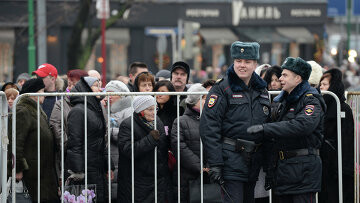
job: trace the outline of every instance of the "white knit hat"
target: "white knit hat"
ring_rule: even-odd
[[[198,83],[194,84],[186,91],[189,92],[207,92],[206,88],[203,87],[202,84]],[[185,101],[185,103],[190,105],[194,105],[201,99],[199,98],[203,95],[188,95]]]
[[[155,106],[157,104],[155,98],[149,95],[145,95],[147,96],[136,96],[133,102],[133,105],[135,113],[139,113],[144,110],[150,107],[151,106]]]
[[[111,80],[105,87],[106,92],[130,92],[128,88],[123,82],[116,80]]]
[[[318,86],[320,82],[320,80],[323,74],[323,69],[319,64],[314,61],[307,61],[311,66],[312,70],[309,78],[308,81],[310,85],[314,85]]]

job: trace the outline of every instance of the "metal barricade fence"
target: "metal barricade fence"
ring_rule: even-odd
[[[354,190],[355,192],[354,197],[354,201],[355,203],[359,203],[360,195],[360,180],[359,182],[360,176],[360,167],[359,169],[360,163],[359,143],[360,141],[360,92],[347,92],[347,103],[350,107],[352,109],[354,121]]]
[[[199,95],[201,104],[202,96],[207,94],[207,92],[132,92],[128,93],[112,92],[106,93],[31,93],[20,95],[14,102],[12,112],[13,110],[12,135],[12,148],[14,160],[16,159],[16,106],[18,102],[22,97],[33,96],[37,97],[37,110],[38,144],[37,148],[38,158],[38,179],[37,184],[38,190],[37,197],[31,197],[39,202],[40,202],[40,146],[40,109],[39,96],[61,96],[61,136],[61,176],[62,180],[61,191],[62,196],[61,201],[64,201],[64,163],[64,116],[63,112],[64,104],[63,105],[64,96],[85,96],[84,109],[87,109],[87,97],[92,96],[102,96],[106,97],[113,96],[131,96],[131,107],[133,107],[134,96],[147,95],[155,96],[158,95],[172,95],[176,96],[177,106],[177,118],[180,119],[180,112],[179,107],[181,95]],[[338,160],[339,173],[342,173],[341,146],[341,136],[340,103],[338,98],[331,92],[325,91],[322,93],[329,94],[335,98],[338,107],[337,111],[338,137],[339,140],[338,145]],[[110,104],[107,107],[107,126],[108,140],[107,138],[108,154],[108,192],[109,202],[111,202],[111,184],[110,147]],[[131,187],[132,195],[132,202],[134,202],[135,193],[134,176],[134,126],[134,118],[132,113],[131,120],[131,153],[132,189]],[[154,149],[154,180],[155,182],[154,187],[155,195],[154,199],[157,203],[157,188],[157,148]],[[180,150],[177,150],[177,166],[178,173],[177,180],[177,199],[180,203]],[[84,138],[85,152],[87,152],[87,110],[85,110],[84,119],[85,133]],[[85,189],[88,189],[88,172],[87,167],[88,161],[87,153],[84,153],[85,161]],[[16,161],[14,161],[12,172],[12,190],[15,191]],[[178,120],[177,125],[177,148],[180,149],[180,123]],[[339,202],[342,202],[342,176],[339,176]],[[6,185],[6,178],[4,179],[6,176],[6,164],[2,168],[2,186]],[[201,169],[203,168],[203,147],[200,137],[200,159]],[[201,170],[201,181],[200,188],[201,202],[203,202],[203,170]],[[157,112],[155,107],[154,113],[155,115],[155,130],[157,121],[156,116]],[[279,91],[269,92],[270,95],[281,93]],[[2,163],[6,163],[6,154],[1,156],[5,158],[5,162],[1,159]],[[15,203],[15,193],[12,193],[12,199]],[[6,197],[1,201],[6,202]],[[200,115],[202,112],[202,108],[200,108]]]
[[[0,117],[1,115],[0,122],[0,164],[1,168],[0,175],[0,183],[1,183],[0,187],[1,193],[0,199],[1,203],[6,202],[6,197],[7,185],[6,187],[7,181],[7,167],[6,169],[7,163],[7,151],[8,143],[9,143],[7,131],[8,123],[8,105],[5,93],[4,92],[0,92]]]

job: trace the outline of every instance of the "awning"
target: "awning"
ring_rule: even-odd
[[[239,39],[236,36],[230,29],[226,28],[202,28],[200,29],[200,33],[204,38],[205,40],[207,45],[226,44],[230,44]]]
[[[305,44],[314,42],[314,38],[310,31],[304,27],[280,27],[276,28],[276,31],[282,35],[289,38],[298,43],[305,43]]]
[[[263,28],[238,28],[239,33],[240,33],[253,40],[254,41],[261,43],[272,43],[276,42],[281,43],[287,43],[291,42],[291,38],[290,40],[289,38],[279,34],[275,29],[271,28],[261,27]]]

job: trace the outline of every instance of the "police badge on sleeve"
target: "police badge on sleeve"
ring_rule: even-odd
[[[306,106],[304,112],[305,110],[305,114],[309,116],[313,114],[314,110],[314,105],[308,105]]]
[[[213,107],[215,104],[218,98],[218,96],[216,95],[212,95],[209,97],[208,106],[209,108]]]

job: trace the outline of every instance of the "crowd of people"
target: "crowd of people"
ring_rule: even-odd
[[[325,70],[313,60],[307,62],[300,58],[288,57],[282,65],[257,64],[260,46],[256,43],[234,42],[231,47],[233,63],[227,70],[218,81],[212,79],[192,84],[190,66],[182,61],[175,62],[168,70],[161,70],[154,75],[145,63],[135,62],[129,66],[129,77],[121,76],[103,86],[100,75],[96,70],[86,71],[78,69],[71,70],[64,76],[58,76],[57,68],[50,64],[43,64],[30,76],[26,73],[19,75],[15,83],[5,83],[1,90],[5,92],[10,113],[16,96],[27,93],[60,92],[120,92],[203,92],[209,94],[180,96],[178,101],[176,96],[165,95],[149,96],[86,96],[45,96],[22,97],[16,105],[16,179],[24,181],[33,200],[37,201],[37,102],[41,103],[40,114],[40,202],[59,202],[61,195],[60,189],[61,183],[83,185],[85,176],[85,135],[87,135],[87,183],[96,186],[96,202],[106,202],[110,197],[113,202],[131,202],[133,183],[135,202],[154,202],[155,196],[155,163],[157,167],[157,202],[177,202],[179,192],[181,202],[189,202],[191,193],[189,183],[204,174],[204,183],[213,183],[221,185],[223,202],[268,202],[269,194],[268,190],[272,187],[276,202],[313,202],[317,191],[321,202],[337,202],[337,165],[336,104],[330,95],[321,96],[320,89],[334,92],[341,101],[341,110],[346,112],[342,122],[343,156],[344,200],[354,200],[353,175],[354,171],[353,152],[354,123],[351,109],[345,102],[342,72],[338,69]],[[268,91],[281,90],[280,95],[269,97]],[[204,158],[201,169],[201,139],[204,145]],[[62,148],[65,157],[64,170],[64,179],[62,179]],[[111,180],[111,198],[107,193],[109,175]],[[177,162],[180,162],[180,184],[178,178]],[[112,151],[108,157],[108,147]],[[158,154],[155,161],[154,150]],[[9,154],[9,167],[12,161]],[[135,167],[132,173],[132,161]],[[87,124],[85,128],[85,112]]]

